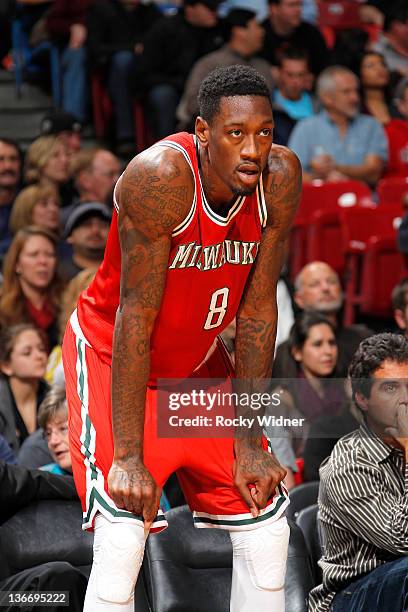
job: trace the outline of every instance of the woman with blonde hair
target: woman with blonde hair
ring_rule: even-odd
[[[44,228],[57,234],[59,233],[59,218],[60,198],[57,190],[52,184],[34,184],[22,190],[17,197],[13,205],[9,223],[10,232],[14,235],[22,228],[30,225],[34,225]]]
[[[74,276],[66,287],[62,295],[61,302],[61,308],[58,322],[59,332],[59,339],[61,343],[64,335],[66,326],[71,315],[75,309],[79,296],[90,284],[94,277],[96,272],[96,268],[86,268]],[[45,378],[50,385],[57,384],[64,384],[64,375],[62,365],[62,357],[61,344],[58,344],[53,349],[48,359],[48,363]]]
[[[69,204],[72,197],[71,193],[65,202],[64,195],[64,189],[66,189],[70,177],[69,158],[63,141],[57,136],[53,135],[38,137],[30,146],[27,151],[25,161],[25,181],[29,184],[49,184],[55,187],[59,192],[63,201],[63,205]]]
[[[57,240],[54,234],[45,229],[34,226],[29,226],[19,230],[14,238],[4,261],[3,272],[3,282],[0,293],[0,324],[5,327],[25,322],[32,322],[45,332],[48,337],[50,350],[57,342],[57,320],[60,308],[60,299],[62,287],[57,274]]]

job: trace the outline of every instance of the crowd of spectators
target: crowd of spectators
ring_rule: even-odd
[[[61,50],[62,106],[44,117],[37,137],[23,153],[16,141],[0,136],[0,257],[2,261],[0,303],[0,506],[5,499],[15,511],[37,498],[32,483],[43,477],[44,497],[74,499],[67,434],[67,420],[61,352],[62,335],[80,292],[88,286],[103,259],[114,202],[114,188],[126,161],[135,152],[135,101],[142,103],[152,142],[179,130],[192,131],[198,111],[197,94],[201,82],[214,67],[238,64],[253,66],[264,76],[270,89],[275,121],[274,141],[294,149],[302,164],[304,182],[362,180],[374,191],[381,177],[408,177],[408,6],[405,0],[359,2],[360,20],[353,30],[340,30],[332,42],[320,24],[315,0],[179,0],[169,14],[163,14],[161,3],[135,0],[56,0],[34,3],[22,0],[17,9],[33,44],[49,39]],[[286,486],[321,479],[320,509],[327,542],[322,563],[323,585],[312,593],[311,610],[341,610],[335,595],[367,574],[383,579],[389,563],[398,569],[406,554],[406,443],[408,424],[400,423],[406,438],[397,430],[385,435],[374,425],[382,391],[346,383],[348,372],[376,380],[384,363],[397,363],[400,376],[407,374],[408,279],[401,280],[390,297],[395,320],[375,321],[376,331],[394,331],[394,335],[377,335],[364,320],[348,327],[343,324],[344,297],[340,275],[325,262],[311,261],[289,282],[290,270],[280,280],[278,290],[279,325],[271,391],[281,393],[280,414],[307,420],[301,432],[286,428],[273,431],[272,447],[288,471]],[[80,137],[84,126],[93,124],[93,80],[103,86],[113,108],[113,140],[88,148]],[[0,61],[10,68],[11,20],[14,15],[11,5],[0,12]],[[83,579],[69,566],[44,569],[44,589],[49,576],[66,572],[81,599],[84,589]],[[361,519],[382,498],[387,521]],[[233,350],[234,326],[224,334],[229,349]],[[345,466],[353,472],[357,486],[352,491]],[[372,365],[361,371],[360,364],[368,354]],[[72,489],[53,485],[63,476]],[[21,499],[11,503],[15,481]],[[39,467],[54,474],[40,474],[31,470]],[[388,457],[393,468],[381,467]],[[364,558],[355,560],[362,549]]]

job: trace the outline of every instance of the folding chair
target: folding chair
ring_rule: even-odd
[[[344,181],[336,183],[328,183],[320,181],[315,181],[312,183],[303,185],[302,197],[298,213],[297,213],[291,235],[289,258],[289,267],[291,278],[295,277],[306,263],[316,260],[327,261],[336,271],[341,272],[344,266],[344,258],[341,251],[341,237],[339,215],[339,210],[345,206],[364,206],[371,202],[371,192],[365,183],[357,181]]]
[[[403,196],[407,194],[408,196],[408,177],[391,177],[382,179],[378,182],[377,189],[378,198],[380,204],[398,204],[402,205]]]

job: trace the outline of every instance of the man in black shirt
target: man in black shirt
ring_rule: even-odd
[[[152,115],[151,121],[155,137],[159,139],[175,132],[176,109],[192,66],[199,58],[220,48],[224,41],[224,34],[218,22],[217,11],[219,0],[184,0],[183,7],[176,15],[164,17],[156,23],[146,37],[144,47],[143,60],[143,81],[148,91],[148,107]]]
[[[269,8],[269,16],[262,24],[266,31],[263,48],[261,55],[274,66],[279,66],[279,52],[290,47],[307,51],[311,72],[317,76],[321,70],[326,67],[328,52],[325,42],[319,30],[314,26],[301,20],[302,6],[302,0],[268,0]]]
[[[91,70],[107,70],[107,84],[115,113],[115,135],[118,154],[127,154],[130,150],[134,152],[134,133],[132,87],[132,75],[140,60],[144,37],[154,23],[162,15],[153,3],[143,3],[139,0],[102,0],[92,4],[88,19],[88,47]]]

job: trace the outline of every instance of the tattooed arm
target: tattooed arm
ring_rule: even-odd
[[[264,178],[264,189],[268,215],[267,226],[263,232],[259,252],[246,287],[237,316],[236,347],[236,378],[244,382],[247,393],[257,385],[256,381],[271,377],[277,322],[276,288],[286,253],[289,232],[300,200],[302,173],[299,161],[293,153],[284,147],[273,146],[269,159],[269,167]],[[237,435],[235,442],[235,456],[234,473],[235,483],[254,516],[259,515],[259,509],[265,507],[275,487],[285,476],[285,471],[272,455],[263,451],[260,431],[253,430],[248,436]],[[254,484],[254,488],[249,489],[248,484]]]
[[[193,200],[194,186],[191,170],[181,154],[169,148],[157,147],[138,155],[129,165],[121,181],[119,199],[119,232],[122,256],[120,301],[115,324],[112,367],[112,415],[114,446],[114,458],[108,479],[109,491],[117,506],[143,516],[147,525],[155,518],[161,493],[143,462],[143,437],[146,391],[150,373],[150,340],[154,325],[161,303],[165,282],[172,230],[185,218]]]

